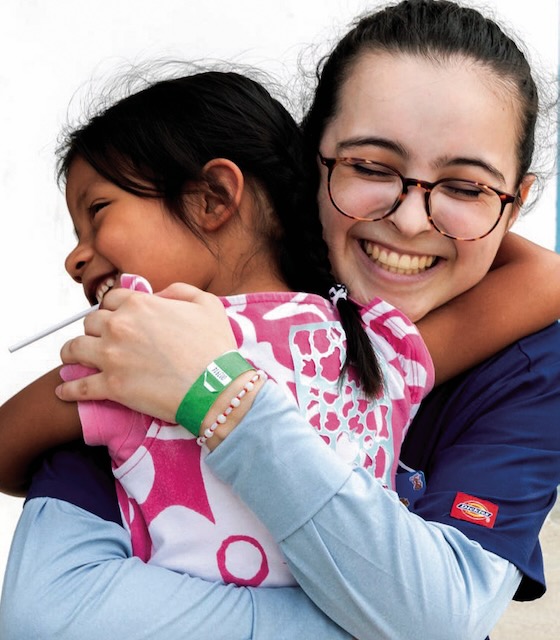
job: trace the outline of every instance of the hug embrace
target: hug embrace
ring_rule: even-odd
[[[444,0],[403,0],[360,18],[319,66],[316,92],[300,126],[261,85],[237,73],[211,71],[160,80],[118,101],[67,135],[59,150],[59,175],[79,242],[65,262],[70,275],[101,308],[85,318],[85,333],[62,347],[63,369],[48,373],[0,407],[0,481],[2,490],[28,495],[10,554],[0,611],[1,638],[229,638],[485,639],[511,600],[539,598],[546,590],[538,535],[560,483],[560,330],[556,322],[560,312],[560,258],[510,232],[534,188],[533,160],[540,95],[524,53],[498,25],[475,10]],[[210,371],[219,372],[214,395],[204,385]]]

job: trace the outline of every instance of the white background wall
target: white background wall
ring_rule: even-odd
[[[379,3],[362,0],[289,0],[265,3],[259,0],[195,2],[184,0],[97,0],[91,3],[78,0],[1,0],[0,9],[0,267],[4,297],[0,305],[0,403],[38,375],[57,364],[58,349],[65,339],[81,330],[78,324],[11,355],[7,352],[8,345],[87,306],[79,287],[71,282],[63,267],[63,260],[73,245],[72,227],[62,196],[54,182],[54,150],[59,129],[66,121],[68,106],[76,92],[93,77],[108,73],[129,63],[164,57],[195,59],[214,58],[259,66],[281,76],[286,84],[295,76],[298,57],[304,51],[303,63],[311,70],[319,56],[356,15]],[[540,68],[553,75],[558,63],[558,0],[490,0],[484,5],[528,43]],[[517,230],[552,249],[555,245],[555,184],[553,180],[537,207]],[[10,539],[22,502],[0,495],[0,584]]]

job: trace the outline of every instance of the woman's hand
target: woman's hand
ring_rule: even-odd
[[[61,384],[56,391],[58,398],[68,401],[109,399],[144,413],[172,422],[182,398],[207,364],[226,351],[236,348],[236,342],[222,304],[217,297],[185,284],[174,284],[154,296],[119,288],[107,293],[103,301],[103,308],[88,315],[84,322],[85,334],[67,342],[60,352],[64,363],[79,363],[99,369],[99,373],[74,381]]]

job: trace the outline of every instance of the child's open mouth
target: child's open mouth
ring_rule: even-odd
[[[115,277],[109,277],[100,284],[96,290],[95,297],[98,303],[101,303],[105,294],[114,287],[116,282]]]

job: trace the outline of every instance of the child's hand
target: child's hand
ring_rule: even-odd
[[[62,383],[56,391],[58,397],[66,401],[110,399],[136,410],[171,422],[175,420],[176,411],[184,395],[209,362],[225,352],[237,347],[228,319],[220,300],[215,296],[185,284],[174,284],[158,294],[151,296],[121,288],[108,292],[103,301],[103,308],[90,314],[84,321],[85,334],[67,342],[60,351],[63,363],[78,363],[99,369],[99,373],[78,380]]]

